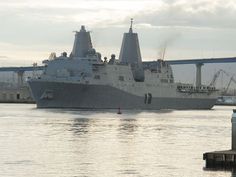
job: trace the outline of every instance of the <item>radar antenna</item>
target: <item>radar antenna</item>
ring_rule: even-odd
[[[130,30],[129,31],[131,34],[133,32],[132,28],[133,24],[133,18],[131,18]]]

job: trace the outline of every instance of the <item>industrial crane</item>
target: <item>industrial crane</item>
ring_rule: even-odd
[[[220,73],[224,73],[226,75],[230,77],[230,75],[225,71],[221,69],[215,73],[212,80],[209,85],[211,87],[215,87],[216,81],[220,74]]]
[[[214,75],[212,80],[209,85],[211,87],[215,87],[216,83],[217,80],[221,73],[223,73],[227,76],[231,78],[230,79],[226,87],[222,92],[221,94],[223,95],[227,94],[227,93],[232,82],[234,82],[236,85],[236,79],[233,78],[235,77],[231,75],[225,71],[221,69],[217,71]]]
[[[236,79],[235,81],[234,76],[231,76],[231,77],[227,86],[223,92],[222,94],[224,95],[225,93],[226,95],[232,82],[234,82],[236,85]]]

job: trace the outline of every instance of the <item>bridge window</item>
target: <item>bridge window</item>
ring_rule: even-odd
[[[124,81],[124,76],[119,76],[119,80],[122,81]]]
[[[95,75],[94,78],[95,79],[99,80],[100,79],[100,75]]]
[[[164,83],[168,83],[168,80],[166,79],[161,79],[161,82]]]

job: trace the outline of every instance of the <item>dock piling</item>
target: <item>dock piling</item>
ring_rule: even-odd
[[[234,109],[233,112],[231,121],[232,123],[232,145],[231,149],[234,150],[236,150],[236,109]]]
[[[231,150],[220,151],[208,152],[203,154],[203,160],[207,161],[206,162],[206,168],[222,168],[226,169],[228,168],[233,169],[231,168],[236,168],[236,109],[234,109],[233,112],[231,121],[232,125],[232,141]]]

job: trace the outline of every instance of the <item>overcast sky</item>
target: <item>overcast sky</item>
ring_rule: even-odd
[[[164,44],[168,45],[167,46],[165,59],[203,58],[236,56],[236,1],[234,0],[165,0],[131,0],[127,1],[119,0],[17,0],[0,0],[0,65],[29,65],[35,62],[41,63],[42,60],[48,57],[51,52],[56,52],[58,56],[62,51],[71,52],[74,36],[72,31],[79,30],[81,25],[85,25],[87,29],[91,31],[93,44],[97,51],[101,52],[103,56],[109,56],[113,52],[118,58],[123,32],[128,32],[130,18],[134,18],[134,31],[138,32],[142,56],[143,60],[155,60],[160,57]]]

